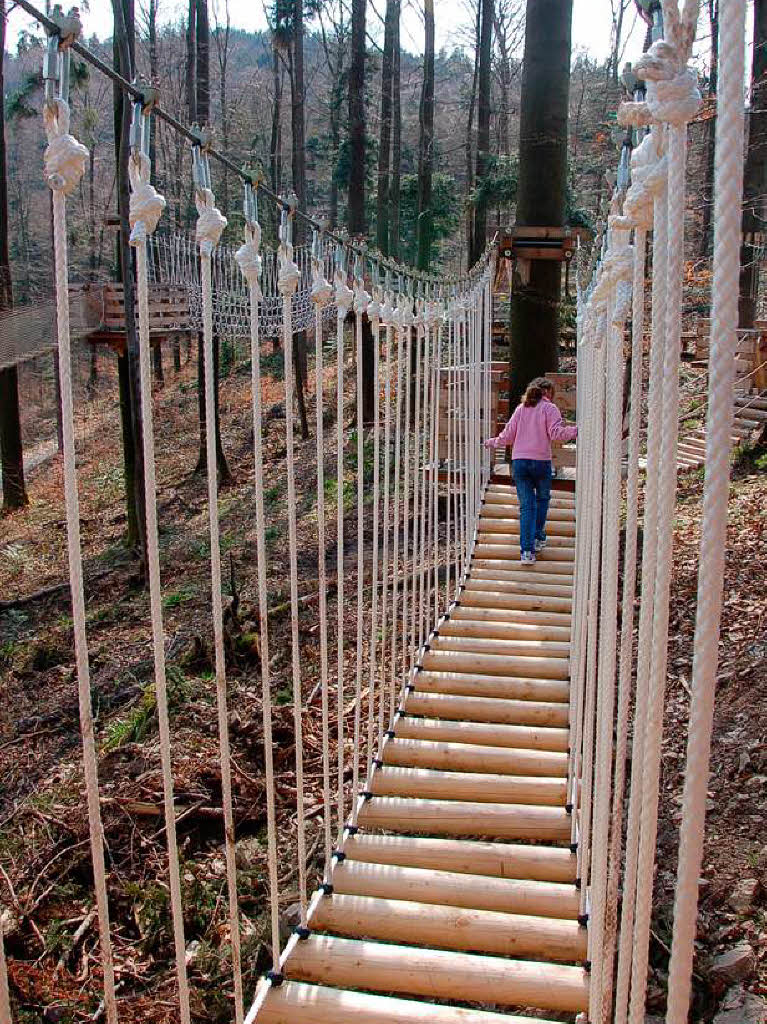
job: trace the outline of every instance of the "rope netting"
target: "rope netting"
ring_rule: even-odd
[[[253,480],[265,784],[271,969],[254,995],[244,985],[229,733],[229,691],[223,636],[222,575],[214,416],[206,424],[211,606],[234,1018],[254,1020],[296,944],[305,938],[317,908],[332,893],[334,872],[374,785],[380,753],[439,621],[454,607],[470,563],[491,462],[482,442],[495,430],[491,361],[494,261],[492,245],[470,274],[456,281],[415,275],[315,228],[311,246],[293,247],[296,203],[281,200],[280,246],[274,258],[262,254],[256,185],[246,181],[244,242],[235,253],[219,245],[226,221],[215,204],[208,148],[196,141],[192,154],[198,220],[195,243],[155,233],[166,202],[152,186],[147,142],[152,108],[136,102],[131,159],[131,245],[135,248],[150,614],[167,844],[167,869],[180,1020],[191,1019],[165,653],[150,364],[150,287],[160,281],[186,287],[203,342],[207,408],[214,408],[213,339],[217,330],[238,331],[251,339]],[[620,122],[639,129],[629,171],[626,152],[603,239],[588,282],[579,282],[577,492],[567,795],[580,889],[580,922],[588,927],[589,1021],[643,1023],[656,840],[676,481],[686,127],[699,102],[695,77],[687,66],[699,11],[695,2],[666,0],[656,18],[653,45],[638,66],[648,91],[620,109]],[[720,76],[717,126],[714,271],[706,466],[694,667],[667,1020],[682,1024],[688,1011],[721,605],[736,333],[742,172],[744,0],[732,0],[720,10]],[[47,94],[45,176],[53,192],[57,329],[61,365],[65,500],[81,729],[106,1019],[118,1021],[84,597],[71,374],[66,202],[83,172],[87,151],[70,134],[66,93]],[[278,334],[285,354],[285,463],[295,795],[292,833],[280,829],[276,785],[269,587],[273,555],[267,541],[260,347],[264,338]],[[303,732],[314,709],[307,704],[298,589],[297,487],[308,447],[298,450],[295,435],[295,333],[314,332],[316,515],[321,756],[321,821],[308,820]],[[642,418],[646,244],[651,232],[653,275],[641,585],[636,664],[633,651]],[[624,552],[620,548],[624,335],[629,317],[631,366]],[[282,949],[280,867],[287,857],[297,860],[298,927]],[[0,1023],[11,1022],[11,1007],[0,931]],[[63,83],[72,40],[50,35]],[[316,876],[309,856],[310,837],[323,849],[323,872]],[[323,335],[335,316],[335,346],[326,346]],[[329,571],[328,540],[335,541],[335,581]],[[626,778],[626,751],[632,735],[631,772]],[[328,487],[335,457],[335,495]]]

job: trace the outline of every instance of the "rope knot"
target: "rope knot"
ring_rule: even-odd
[[[647,106],[653,120],[680,126],[690,121],[700,108],[702,101],[696,72],[685,64],[689,49],[684,42],[679,46],[665,40],[657,40],[637,63],[636,72],[647,81]]]
[[[277,282],[278,290],[284,297],[295,293],[301,278],[301,273],[293,258],[294,251],[292,243],[281,242],[278,251],[279,272]]]
[[[371,297],[365,289],[363,278],[357,278],[354,284],[354,311],[359,315],[365,314]]]
[[[352,306],[354,299],[354,294],[348,286],[346,282],[345,275],[340,271],[336,271],[334,279],[335,285],[334,289],[335,295],[335,301],[338,311],[339,317],[345,318]]]
[[[320,306],[330,303],[333,297],[333,287],[329,281],[325,278],[322,264],[320,260],[313,259],[312,264],[312,275],[313,281],[311,291],[311,298],[314,303]]]
[[[382,305],[381,304],[381,290],[377,287],[373,289],[372,297],[369,302],[367,311],[370,319],[381,320]]]
[[[250,288],[255,289],[257,302],[262,300],[262,294],[260,286],[260,279],[262,267],[262,260],[259,251],[261,236],[261,227],[257,222],[246,226],[246,240],[235,253],[235,259]]]
[[[154,187],[150,181],[151,169],[148,157],[141,153],[137,159],[131,157],[128,168],[131,189],[129,211],[129,220],[131,228],[129,243],[134,246],[146,240],[148,234],[153,233],[166,206],[166,200]]]
[[[223,231],[227,225],[227,220],[215,205],[215,197],[210,189],[197,189],[195,200],[198,216],[196,228],[196,240],[203,254],[210,255],[220,240]]]
[[[393,296],[391,291],[387,291],[384,298],[384,302],[381,308],[380,314],[381,322],[386,326],[395,326],[395,310],[392,303]]]
[[[88,149],[69,134],[70,108],[65,101],[59,99],[44,106],[43,115],[48,144],[44,157],[44,179],[52,190],[68,195],[76,189],[85,171]]]

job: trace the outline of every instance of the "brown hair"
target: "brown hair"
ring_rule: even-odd
[[[544,376],[536,378],[532,383],[543,392],[550,392],[553,399],[555,391],[555,385],[551,380]]]
[[[541,400],[543,396],[543,392],[537,379],[529,384],[522,398],[521,404],[526,407],[535,407]]]

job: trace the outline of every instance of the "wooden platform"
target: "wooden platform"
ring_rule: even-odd
[[[578,919],[575,854],[570,850],[571,816],[566,807],[570,622],[575,509],[572,495],[556,493],[552,501],[552,543],[535,566],[519,565],[518,506],[508,485],[491,483],[485,496],[477,549],[459,601],[435,631],[412,686],[405,688],[392,734],[386,739],[358,815],[359,831],[347,832],[333,865],[331,894],[318,890],[309,906],[309,937],[293,936],[282,955],[282,984],[261,983],[249,1020],[277,1024],[314,1024],[439,1022],[443,1024],[517,1024],[563,1014],[569,1019],[587,1008],[589,977],[585,967],[588,929]]]

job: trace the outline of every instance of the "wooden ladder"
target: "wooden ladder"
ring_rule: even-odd
[[[282,956],[282,984],[262,982],[249,1020],[269,1024],[410,1024],[501,1024],[523,1024],[531,1019],[497,1011],[573,1014],[588,1008],[587,929],[580,921],[575,856],[570,847],[571,819],[566,807],[570,630],[575,542],[574,497],[552,497],[547,547],[534,566],[519,565],[517,499],[510,486],[491,483],[484,496],[472,562],[457,603],[435,632],[382,751],[358,818],[359,830],[346,837],[332,873],[332,893],[317,892],[309,908],[309,937],[292,936]]]

